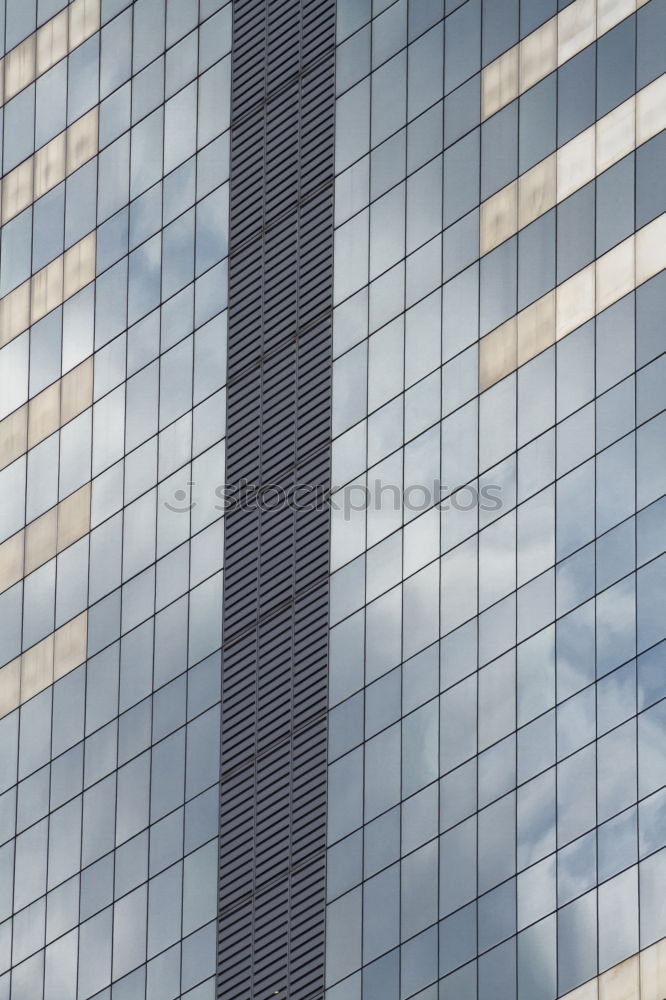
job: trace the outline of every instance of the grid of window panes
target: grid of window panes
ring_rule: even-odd
[[[215,992],[223,522],[216,487],[224,481],[231,5],[221,0],[2,0],[0,30],[5,53],[2,65],[2,229],[0,235],[0,892],[0,999],[5,1000],[211,1000]]]
[[[554,1000],[666,936],[666,411],[666,260],[651,234],[664,231],[666,135],[664,117],[666,2],[498,0],[338,0],[333,456],[330,681],[327,984],[330,1000],[432,1000]],[[578,316],[589,280],[594,308]],[[552,38],[551,69],[541,73]]]

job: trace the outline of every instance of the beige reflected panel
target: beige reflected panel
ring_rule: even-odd
[[[20,703],[20,675],[21,659],[20,657],[0,668],[0,718],[9,714],[17,708]]]
[[[89,408],[92,404],[93,388],[93,358],[89,357],[78,366],[0,422],[0,470]]]
[[[549,293],[522,311],[517,318],[517,367],[519,367],[549,348],[555,342],[556,294],[554,290]]]
[[[0,423],[0,471],[27,451],[28,408],[27,403],[3,419]]]
[[[481,340],[479,355],[479,387],[482,392],[516,369],[517,331],[517,319],[513,317]]]
[[[481,204],[480,225],[481,256],[486,254],[595,178],[636,148],[666,128],[666,73],[654,82],[564,145]]]
[[[66,134],[67,151],[66,156],[66,174],[70,175],[95,156],[98,151],[98,109],[95,107],[67,129]]]
[[[551,209],[556,203],[556,155],[552,154],[520,177],[518,183],[518,229],[523,228]]]
[[[480,211],[480,253],[482,257],[516,233],[518,224],[518,182],[514,181],[493,196],[482,203]]]
[[[558,65],[562,65],[593,42],[596,37],[596,0],[576,0],[558,14],[558,42],[557,59]]]
[[[69,52],[80,45],[95,33],[100,27],[100,0],[76,0],[68,7],[69,17]]]
[[[20,694],[22,703],[28,700],[48,687],[53,683],[53,670],[54,636],[51,634],[21,655],[21,687]]]
[[[24,577],[24,533],[21,531],[0,544],[0,592],[4,592]]]
[[[599,1000],[629,1000],[640,996],[640,967],[638,954],[628,959],[599,976]]]
[[[61,427],[71,420],[82,413],[92,405],[93,397],[93,358],[89,357],[78,366],[64,376],[61,381]]]
[[[14,96],[34,81],[36,64],[36,35],[32,34],[6,55],[4,61],[4,98],[7,102]]]
[[[662,1000],[666,995],[666,939],[663,939],[640,953],[640,978],[641,1000]]]
[[[562,1000],[662,1000],[666,995],[666,938],[605,972],[597,978],[588,982],[566,995]]]
[[[556,168],[557,190],[556,195],[558,203],[564,200],[595,177],[596,167],[596,127],[592,125],[562,147],[557,150],[556,156],[557,164]]]
[[[637,4],[632,0],[598,0],[597,13],[597,34],[600,36],[609,31],[613,26],[631,15],[639,4]]]
[[[646,142],[651,138],[666,128],[666,73],[638,92],[636,96],[636,142],[637,146]]]
[[[88,358],[57,382],[50,386],[0,422],[0,469],[5,467],[91,406],[93,386],[93,358]]]
[[[58,680],[73,670],[85,661],[87,653],[87,611],[83,613],[62,627],[55,633],[54,650],[54,679]]]
[[[600,313],[610,305],[626,295],[636,287],[635,258],[635,238],[633,235],[596,260],[596,299],[595,312]]]
[[[639,230],[636,236],[636,282],[637,286],[647,281],[666,268],[666,213]]]
[[[35,323],[59,306],[63,301],[63,256],[54,260],[40,271],[35,274],[31,280],[31,323]]]
[[[93,357],[87,359],[61,379],[34,397],[28,404],[29,418],[28,447],[32,448],[54,432],[82,413],[92,405],[93,381]]]
[[[57,551],[61,552],[90,532],[91,504],[91,484],[88,483],[58,505],[57,544]]]
[[[91,484],[88,483],[0,545],[0,593],[4,591],[88,534],[90,530]]]
[[[6,175],[2,181],[2,224],[5,224],[79,168],[98,153],[98,109],[94,108],[71,126]]]
[[[63,300],[67,300],[95,279],[96,247],[96,233],[93,232],[65,252],[63,259],[64,283],[64,291]]]
[[[556,327],[555,336],[558,341],[573,331],[595,315],[595,280],[596,272],[595,263],[593,262],[586,267],[572,276],[556,288]]]
[[[86,661],[87,651],[87,612],[84,612],[14,660],[0,668],[0,717],[5,716]]]
[[[36,47],[36,76],[39,76],[66,56],[68,51],[69,19],[69,12],[67,7],[37,30]]]
[[[40,393],[30,401],[28,411],[28,448],[32,448],[48,437],[60,427],[60,382],[56,382]]]
[[[0,300],[0,347],[5,345],[30,326],[30,280],[28,280]]]
[[[666,217],[665,213],[580,271],[481,339],[479,353],[479,385],[482,392],[555,342],[563,338],[587,321],[666,268]]]
[[[31,204],[33,200],[33,172],[34,164],[32,156],[7,174],[2,180],[2,224],[4,225]]]
[[[61,133],[34,154],[34,199],[37,200],[60,183],[66,176],[66,133]]]
[[[600,120],[596,126],[596,173],[600,174],[624,157],[635,148],[636,140],[635,95],[626,101]]]
[[[483,391],[550,347],[555,342],[556,292],[553,290],[482,339],[480,345],[480,376],[479,381],[480,391]]]
[[[0,60],[0,102],[5,103],[28,86],[37,78],[92,36],[100,28],[100,0],[74,0],[67,7],[4,56],[4,60]]]
[[[519,53],[517,45],[499,57],[483,71],[482,80],[482,120],[487,119],[518,96],[519,92]]]
[[[0,348],[12,340],[35,322],[95,279],[96,235],[94,231],[61,256],[0,300]]]
[[[557,65],[557,18],[553,17],[525,38],[519,46],[520,74],[519,89],[521,93],[525,91],[556,69]]]
[[[26,576],[50,560],[56,555],[57,547],[58,507],[54,507],[27,525],[24,532],[25,538],[25,572]]]
[[[482,120],[486,119],[545,77],[625,19],[649,0],[574,0],[574,2],[485,67],[482,73]]]

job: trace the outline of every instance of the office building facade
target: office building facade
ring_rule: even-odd
[[[208,496],[224,463],[231,7],[219,2],[57,2],[4,4],[1,330],[2,484],[2,752],[2,965],[0,996],[9,997],[208,997],[215,993],[223,532],[219,502]]]
[[[57,0],[5,0],[3,14],[0,326],[0,1000],[315,1000],[663,1000],[666,988],[666,36],[665,0]]]

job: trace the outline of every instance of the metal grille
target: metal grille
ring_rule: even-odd
[[[327,509],[296,511],[283,504],[274,511],[243,507],[227,515],[225,561],[218,997],[233,1000],[279,996],[299,1000],[322,995],[324,978],[327,654],[329,517]],[[298,484],[330,486],[334,135],[335,0],[237,0],[234,4],[227,479],[230,484],[277,485],[285,491]]]

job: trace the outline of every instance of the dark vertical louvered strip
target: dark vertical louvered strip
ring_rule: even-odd
[[[228,512],[225,530],[223,717],[221,752],[220,883],[217,1000],[314,1000],[324,995],[324,973],[329,514],[325,506],[317,510],[257,509],[256,505]],[[227,437],[227,483],[277,486],[285,493],[299,484],[318,487],[320,499],[330,487],[335,73],[335,0],[233,0],[233,30]]]

